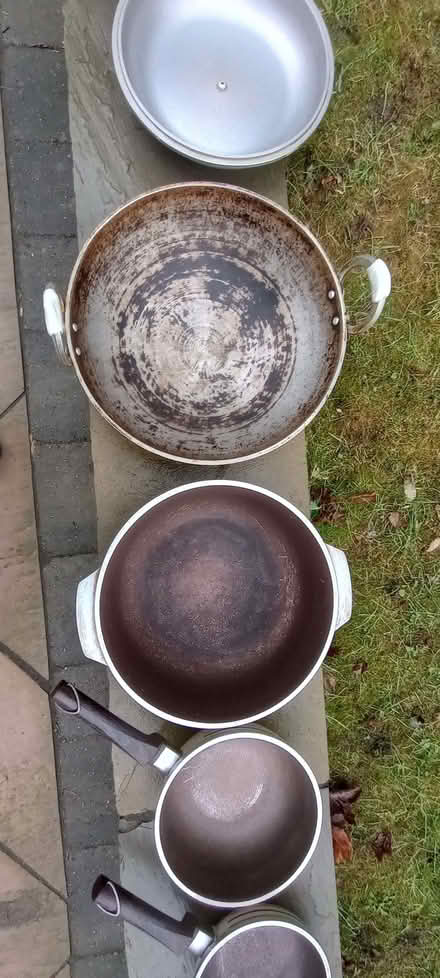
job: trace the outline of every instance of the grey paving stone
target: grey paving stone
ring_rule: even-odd
[[[72,161],[70,149],[65,144],[33,142],[15,143],[13,152],[10,151],[10,140],[7,140],[8,162],[8,175],[14,233],[14,239],[20,231],[30,234],[76,235],[76,226],[72,177]]]
[[[85,849],[75,852],[66,851],[66,871],[69,900],[68,906],[71,940],[71,947],[73,958],[123,951],[123,923],[107,916],[97,909],[91,899],[91,889],[96,878],[101,872],[114,880],[119,881],[119,852],[117,846],[99,846],[95,848]]]
[[[60,668],[56,667],[50,670],[50,686],[52,691],[61,680],[75,684],[83,692],[94,699],[103,706],[109,707],[108,670],[98,663],[85,661],[83,665]],[[53,707],[52,712],[52,718],[56,739],[66,739],[84,737],[96,737],[96,732],[88,725],[75,718],[65,714]]]
[[[32,447],[34,470],[34,485],[36,493],[37,513],[40,546],[43,558],[88,553],[96,549],[96,511],[94,494],[90,448],[89,443],[49,444],[34,442]]]
[[[73,959],[71,962],[71,978],[124,978],[128,975],[125,953],[106,954],[98,957],[91,957],[80,959]]]
[[[38,0],[38,3],[29,3],[29,0],[13,0],[13,2],[8,2],[0,12],[0,26],[6,43],[23,44],[43,44],[51,46],[62,46],[64,37],[63,5],[61,0]]]
[[[70,142],[67,100],[67,84],[64,53],[36,48],[10,46],[3,49],[1,65],[2,99],[5,129],[9,139],[49,141],[53,139],[66,143]]]
[[[77,586],[78,582],[98,568],[98,558],[95,553],[91,553],[51,559],[43,568],[42,573],[46,609],[48,652],[51,676],[55,668],[78,665],[83,667],[88,664],[84,657],[77,634],[75,608]],[[104,667],[93,664],[93,673],[88,673],[90,683],[95,681],[95,668],[104,676],[103,682],[107,681],[107,671]]]
[[[57,749],[57,767],[59,800],[62,817],[64,845],[68,851],[94,846],[111,845],[117,841],[118,821],[115,803],[111,751],[111,744],[95,731],[94,737],[77,738],[58,742]],[[71,733],[75,732],[81,721],[71,717]]]
[[[53,442],[87,441],[89,433],[89,412],[87,399],[72,368],[59,365],[52,342],[42,326],[39,331],[33,330],[23,331],[22,338],[23,358],[30,428],[34,440]]]
[[[15,270],[21,330],[44,330],[42,297],[45,286],[50,282],[54,284],[63,298],[66,294],[69,278],[78,253],[77,238],[41,237],[25,237],[16,235],[14,241],[14,250]]]

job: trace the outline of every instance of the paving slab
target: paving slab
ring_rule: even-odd
[[[71,964],[71,978],[116,978],[126,978],[127,974],[127,969],[125,957],[125,953],[115,952],[114,953],[91,957],[74,959]]]
[[[43,442],[67,442],[88,440],[89,432],[89,415],[87,399],[71,368],[61,366],[58,362],[52,342],[41,322],[40,330],[22,330],[22,343],[25,371],[25,382],[31,433],[33,440]],[[41,293],[39,297],[41,303]]]
[[[33,498],[31,465],[26,403],[23,397],[0,421],[2,504],[0,508],[0,640],[42,675],[47,677],[48,669],[45,628]]]
[[[17,144],[14,154],[9,157],[8,166],[8,175],[9,187],[15,219],[15,233],[23,233],[33,235],[44,234],[75,236],[76,228],[75,216],[71,190],[72,182],[72,162],[64,144],[31,140]],[[35,208],[34,200],[37,196],[39,207]]]
[[[1,31],[5,42],[14,45],[39,45],[46,47],[62,47],[64,38],[64,30],[62,4],[56,3],[52,0],[38,0],[38,4],[24,3],[19,3],[15,0],[4,4],[0,12],[0,19]]]
[[[0,653],[1,678],[0,689],[0,715],[2,719],[2,733],[0,741],[0,841],[58,892],[65,893],[65,882],[57,794],[52,734],[49,705],[46,693],[2,653]]]
[[[188,179],[207,179],[240,184],[260,192],[285,205],[286,201],[285,169],[283,163],[251,172],[207,170],[171,154],[139,127],[120,93],[111,64],[111,29],[115,0],[92,0],[86,6],[78,0],[69,0],[65,9],[65,46],[69,77],[70,114],[78,236],[81,243],[114,208],[140,193],[166,183]],[[152,496],[180,484],[207,478],[233,478],[268,486],[307,511],[308,501],[304,438],[300,437],[281,450],[251,464],[225,467],[179,466],[153,460],[124,441],[93,411],[90,419],[98,527],[98,549],[102,553],[125,518]],[[341,976],[335,883],[328,808],[318,854],[310,870],[284,898],[300,904],[308,925],[330,955],[333,978]],[[268,726],[283,733],[311,762],[320,781],[328,775],[325,716],[321,676],[290,706],[268,720]],[[182,903],[156,860],[150,826],[142,825],[131,832],[120,834],[121,874],[122,882],[172,914],[182,912]],[[142,773],[114,749],[113,754],[117,803],[121,815],[154,807],[158,789],[157,776],[147,771]],[[154,978],[181,975],[184,964],[144,936],[126,926],[126,953],[130,978],[140,978],[148,961],[148,974]],[[148,730],[161,728],[160,721],[140,710],[110,681],[110,706],[130,721]]]
[[[60,898],[8,856],[0,851],[0,926],[1,936],[0,959],[0,978],[51,978],[56,974],[60,978],[68,978],[68,970],[60,970],[70,954],[66,905]]]
[[[91,899],[92,886],[96,878],[101,872],[113,879],[119,881],[119,851],[115,845],[102,845],[97,847],[83,849],[66,854],[66,862],[69,866],[68,875],[68,909],[70,928],[72,958],[121,952],[123,948],[123,927],[120,921],[109,918],[96,908]]]
[[[1,300],[0,335],[2,354],[0,366],[0,416],[20,394],[24,388],[23,373],[17,315],[9,204],[3,130],[2,108],[0,104],[0,288]]]
[[[96,555],[87,553],[63,557],[54,558],[48,561],[42,569],[46,604],[48,646],[52,670],[57,667],[80,665],[85,662],[77,634],[75,608],[77,583],[96,569],[98,559]]]
[[[8,121],[8,136],[21,141],[36,139],[47,142],[53,140],[68,141],[69,133],[64,52],[29,47],[7,46],[2,51],[2,99]]]
[[[40,548],[44,559],[56,556],[67,556],[89,552],[95,541],[96,514],[92,486],[92,466],[89,443],[49,443],[33,442],[32,447],[34,479],[36,498]]]

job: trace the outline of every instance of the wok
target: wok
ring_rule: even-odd
[[[222,480],[180,486],[148,502],[129,519],[111,543],[100,569],[79,583],[77,595],[77,626],[84,654],[108,666],[124,690],[143,707],[164,718],[189,727],[221,728],[255,721],[284,705],[303,689],[322,663],[335,631],[351,617],[351,582],[344,552],[325,544],[311,522],[290,503],[267,490],[244,483]]]
[[[305,929],[299,919],[289,912],[277,906],[264,906],[253,910],[230,913],[212,929],[200,925],[192,914],[187,913],[182,920],[178,921],[159,911],[105,876],[100,876],[95,882],[92,892],[92,898],[99,909],[110,916],[119,917],[142,930],[177,954],[191,953],[193,966],[196,958],[194,978],[250,978],[332,978],[326,955],[317,941]]]
[[[324,21],[312,0],[257,0],[210,0],[208,5],[197,0],[120,0],[115,15],[113,29],[113,60],[121,88],[132,110],[155,137],[172,149],[194,160],[219,167],[248,167],[264,164],[288,155],[300,146],[317,127],[327,109],[332,92],[334,68],[332,47]]]
[[[109,423],[133,443],[157,455],[180,462],[215,465],[252,459],[279,447],[299,433],[319,411],[336,382],[343,362],[347,339],[347,324],[341,282],[322,248],[311,232],[283,209],[258,194],[219,184],[193,183],[166,187],[141,196],[118,210],[98,228],[83,247],[71,275],[65,309],[52,286],[44,291],[46,325],[64,362],[71,362],[90,401]],[[381,260],[362,255],[353,261],[365,266],[372,283],[372,306],[360,329],[371,324],[379,316],[390,288],[389,271]]]
[[[322,805],[318,786],[311,770],[301,756],[282,740],[261,727],[229,732],[196,734],[186,742],[181,753],[175,752],[159,734],[143,734],[106,710],[70,684],[61,682],[51,695],[59,709],[79,716],[106,736],[142,765],[153,766],[167,776],[159,798],[155,818],[155,842],[162,865],[175,884],[189,896],[201,903],[218,907],[246,906],[270,899],[291,884],[300,874],[311,858],[319,837],[322,819]]]

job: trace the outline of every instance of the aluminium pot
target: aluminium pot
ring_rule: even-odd
[[[285,444],[305,428],[320,410],[337,381],[345,354],[348,332],[361,332],[378,319],[390,290],[390,273],[382,260],[358,255],[339,277],[314,234],[285,210],[264,197],[239,188],[213,183],[187,183],[156,189],[123,206],[99,226],[81,250],[69,281],[65,309],[54,287],[47,287],[44,296],[45,323],[63,363],[71,363],[92,405],[119,433],[144,450],[174,461],[204,465],[224,465],[259,457]],[[363,320],[348,325],[341,280],[351,267],[363,267],[371,283],[371,307]]]
[[[188,912],[180,922],[159,911],[105,876],[99,876],[92,889],[92,898],[98,908],[107,915],[127,921],[161,943],[175,953],[182,955],[187,953],[196,978],[285,978],[331,978],[330,968],[324,951],[298,918],[283,908],[272,905],[230,913],[212,928],[200,925],[194,916]]]
[[[209,5],[192,0],[120,0],[114,18],[112,42],[115,71],[124,96],[141,122],[154,136],[171,149],[193,160],[217,167],[244,168],[266,164],[290,154],[306,141],[317,127],[326,112],[333,89],[334,63],[331,42],[323,19],[313,0],[258,0],[209,0]]]
[[[277,710],[298,695],[321,666],[336,630],[350,619],[352,599],[350,575],[345,553],[324,543],[313,524],[292,504],[270,491],[246,483],[218,480],[190,484],[173,489],[147,503],[126,522],[108,549],[100,568],[79,583],[77,594],[77,627],[84,655],[106,665],[124,690],[141,706],[163,718],[185,726],[218,729],[253,722]]]
[[[66,713],[78,716],[103,734],[143,766],[153,766],[166,777],[157,805],[154,822],[155,844],[163,867],[171,879],[186,895],[203,904],[220,908],[243,907],[270,900],[296,880],[310,860],[318,841],[322,822],[322,804],[318,785],[309,766],[295,750],[271,732],[257,726],[226,732],[198,733],[187,741],[180,752],[173,750],[160,735],[142,733],[109,712],[70,684],[62,681],[51,694],[56,706]]]

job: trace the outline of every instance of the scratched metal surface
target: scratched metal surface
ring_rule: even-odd
[[[79,267],[71,293],[71,320],[79,329],[73,336],[76,366],[86,388],[111,421],[144,446],[176,458],[216,463],[264,452],[299,430],[321,406],[339,369],[344,350],[342,327],[332,327],[332,316],[342,317],[337,298],[330,302],[327,291],[336,289],[332,272],[320,250],[295,221],[273,205],[236,188],[198,184],[173,187],[146,196],[124,208],[94,236]]]

